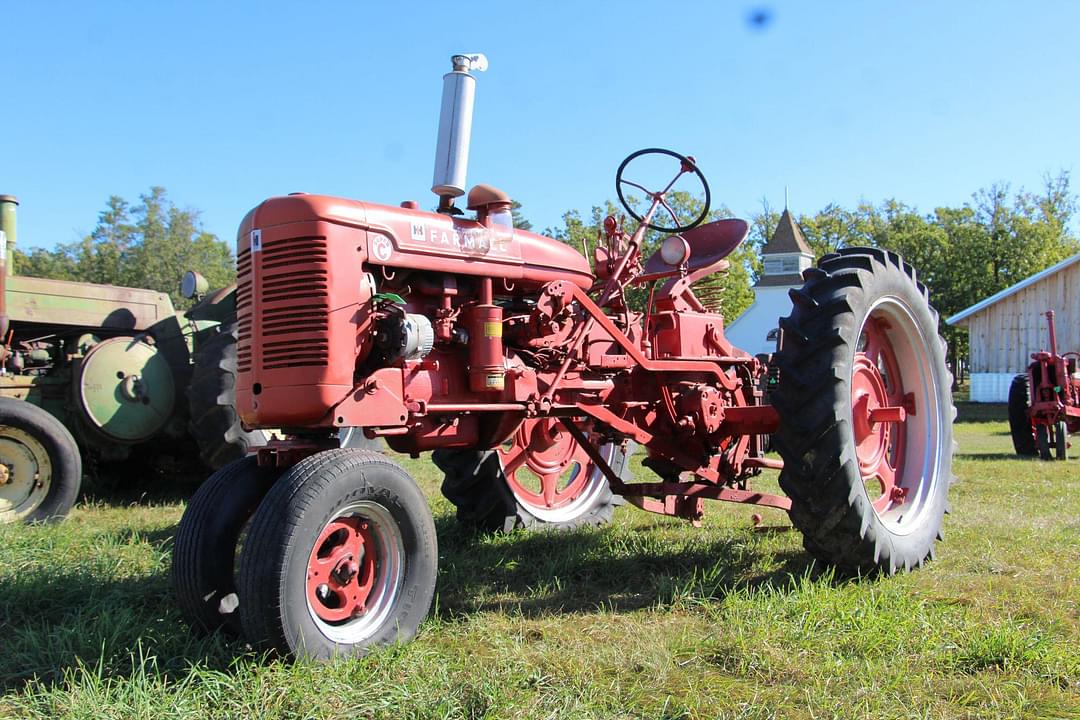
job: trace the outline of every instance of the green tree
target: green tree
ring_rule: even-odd
[[[512,220],[514,228],[528,231],[532,229],[532,225],[521,213],[522,204],[514,199],[511,205]]]
[[[763,265],[760,252],[775,232],[782,214],[772,208],[767,199],[763,198],[761,211],[751,216],[750,221],[750,229],[747,243],[752,251],[751,265],[753,280],[759,279],[763,270]]]
[[[29,255],[18,249],[14,252],[15,264],[15,272],[20,275],[65,280],[77,280],[77,269],[75,261],[68,255],[54,252],[39,248],[33,248]]]
[[[865,203],[850,211],[832,204],[813,216],[801,216],[800,223],[817,256],[842,247],[868,245],[896,251],[915,267],[918,279],[930,288],[932,302],[941,317],[940,330],[947,340],[954,360],[966,354],[966,331],[946,325],[944,319],[1080,251],[1080,244],[1068,229],[1078,207],[1067,172],[1046,178],[1041,192],[1011,192],[1008,185],[996,184],[975,192],[971,201],[960,207],[940,207],[925,215],[892,198],[877,205]]]
[[[206,277],[211,287],[220,287],[235,281],[235,268],[231,251],[227,245],[202,229],[198,212],[190,209],[181,210],[168,201],[163,188],[153,187],[149,194],[141,196],[142,204],[136,208],[135,234],[139,240],[130,247],[124,278],[127,285],[142,283],[155,289],[170,292],[175,302],[182,302],[177,287],[180,278],[187,269],[196,269]]]
[[[61,246],[52,251],[36,249],[29,255],[18,254],[18,273],[32,276],[146,288],[168,293],[177,307],[187,307],[192,303],[179,295],[178,282],[186,270],[195,269],[207,277],[211,287],[222,287],[235,281],[235,263],[230,247],[202,228],[198,210],[177,208],[168,198],[164,188],[152,187],[149,192],[140,196],[140,204],[133,206],[121,197],[110,196],[91,233],[79,241]]]
[[[809,246],[817,258],[846,246],[860,244],[857,240],[860,236],[856,214],[834,204],[830,204],[813,216],[803,215],[797,219]]]
[[[80,242],[66,247],[66,252],[75,259],[80,281],[118,285],[124,284],[126,267],[129,261],[129,253],[138,240],[136,227],[132,224],[130,204],[118,196],[112,196],[108,199],[106,209],[101,212],[94,230]]]

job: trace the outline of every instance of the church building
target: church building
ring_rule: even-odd
[[[790,314],[792,305],[788,295],[790,289],[801,287],[803,283],[801,272],[812,266],[814,257],[801,231],[786,207],[774,233],[762,250],[763,272],[753,289],[755,294],[755,302],[725,329],[725,335],[735,346],[753,355],[775,352],[779,318]]]

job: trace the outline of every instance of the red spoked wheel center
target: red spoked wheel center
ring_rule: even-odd
[[[898,361],[888,333],[889,327],[884,319],[871,318],[864,327],[862,335],[862,350],[855,355],[851,382],[853,427],[859,469],[875,511],[880,514],[907,501],[907,489],[897,482],[902,477],[907,414],[915,414],[914,395],[905,393]]]
[[[307,574],[307,589],[309,605],[317,616],[327,623],[341,623],[364,614],[373,588],[377,563],[377,546],[367,522],[361,517],[341,517],[330,522],[323,530],[316,542],[308,563]]]
[[[516,432],[509,447],[504,446],[498,450],[507,481],[518,500],[526,505],[543,509],[554,509],[566,507],[582,496],[589,486],[589,456],[555,419],[526,419]]]

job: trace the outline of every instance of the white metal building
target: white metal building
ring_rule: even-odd
[[[1010,383],[1014,375],[1025,370],[1030,362],[1030,353],[1049,349],[1046,311],[1054,310],[1058,352],[1080,351],[1080,256],[1077,254],[979,302],[947,319],[948,324],[966,328],[969,332],[970,400],[974,402],[1006,402]]]
[[[735,346],[754,355],[775,352],[779,318],[790,314],[792,305],[787,291],[803,285],[801,273],[813,264],[813,255],[799,227],[785,208],[773,235],[762,249],[763,273],[754,287],[755,302],[725,329],[725,335]]]

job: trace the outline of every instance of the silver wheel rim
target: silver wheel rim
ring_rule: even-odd
[[[50,490],[53,471],[50,458],[43,444],[32,435],[23,429],[10,426],[0,426],[0,462],[7,468],[7,482],[0,484],[0,523],[16,521],[33,513],[44,501]]]
[[[602,503],[609,486],[608,480],[602,471],[590,462],[591,471],[585,487],[577,498],[563,506],[551,509],[539,507],[534,504],[523,504],[531,515],[546,523],[562,523],[572,521],[586,514]],[[599,447],[599,452],[609,466],[615,467],[614,459],[621,450],[621,445],[614,443],[607,443]],[[586,467],[576,464],[567,483],[571,483],[577,478],[577,474],[585,471]]]
[[[940,473],[945,447],[938,380],[931,359],[933,339],[926,338],[908,305],[896,296],[885,296],[877,300],[867,313],[859,330],[861,336],[868,320],[874,317],[887,319],[889,327],[885,332],[899,369],[900,385],[904,392],[913,394],[916,412],[907,414],[904,424],[904,440],[901,457],[902,470],[894,483],[908,492],[904,503],[891,504],[882,511],[874,510],[882,524],[894,535],[906,535],[921,529],[944,481]],[[867,500],[872,503],[874,499],[867,494]]]
[[[376,634],[392,613],[399,599],[404,579],[404,544],[400,528],[388,509],[377,503],[369,501],[358,501],[339,510],[315,535],[316,541],[330,524],[339,519],[355,517],[365,519],[375,541],[377,554],[374,584],[368,598],[366,610],[360,616],[337,623],[328,622],[319,617],[310,600],[306,584],[307,560],[304,565],[305,577],[305,599],[310,617],[322,634],[334,643],[352,645],[364,642]],[[315,550],[313,546],[308,548],[305,558],[310,557]]]

